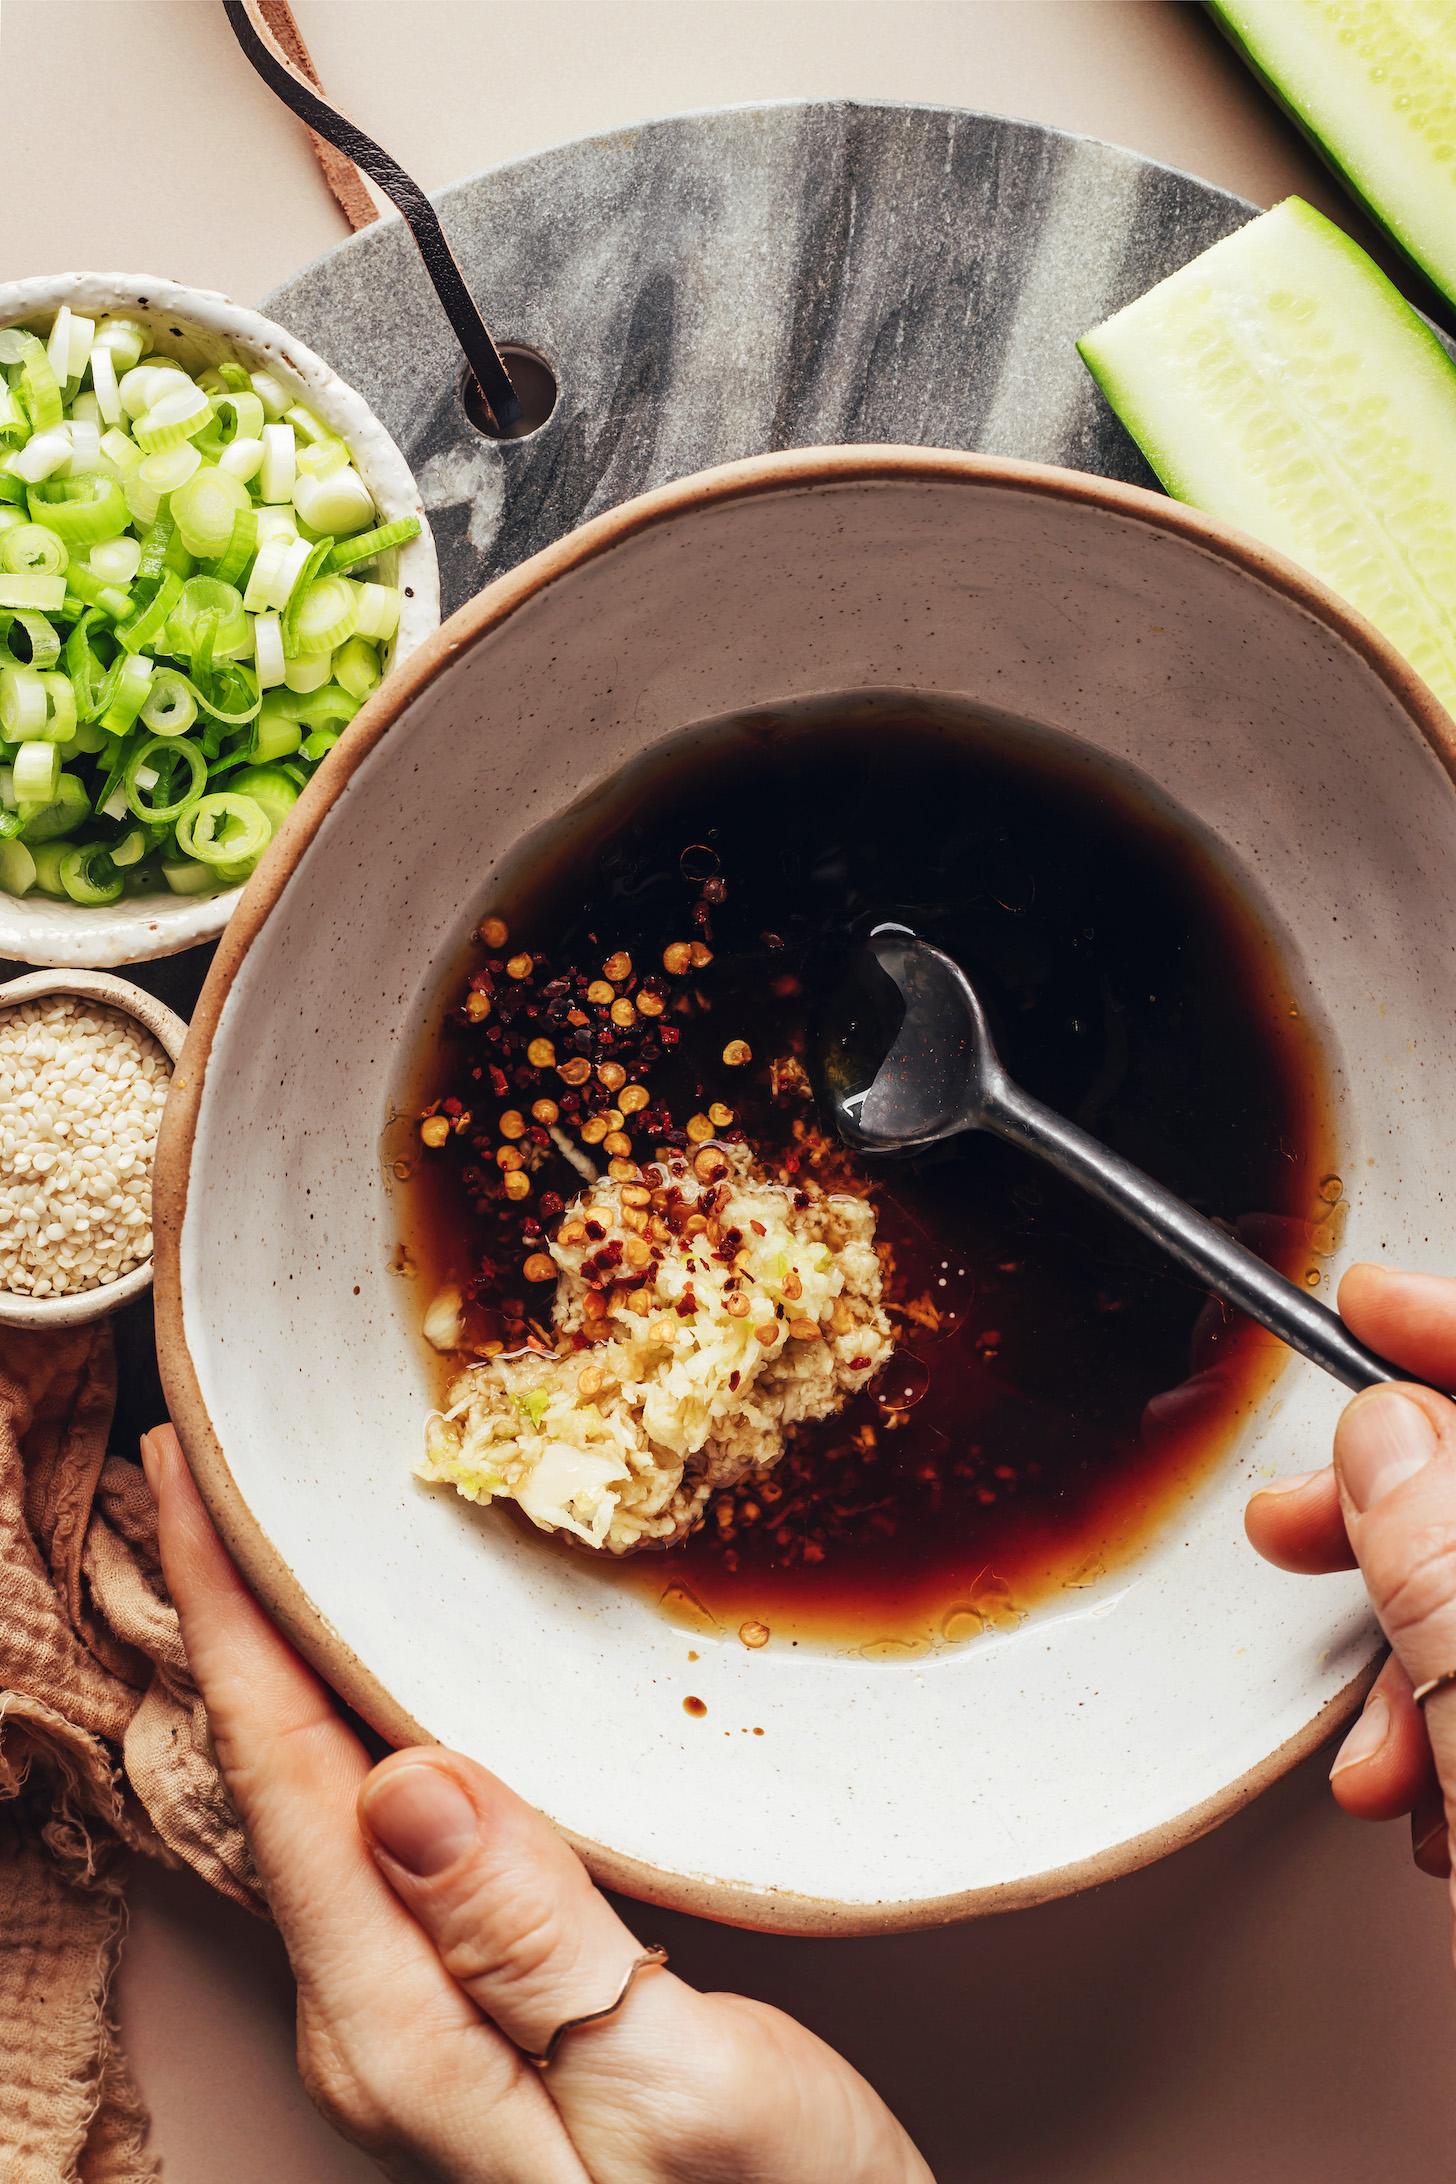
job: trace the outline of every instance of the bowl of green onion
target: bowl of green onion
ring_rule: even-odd
[[[249,875],[319,763],[381,680],[439,625],[435,551],[414,479],[399,449],[363,400],[286,330],[219,295],[137,275],[73,274],[0,285],[0,958],[96,968],[166,955],[220,934]]]

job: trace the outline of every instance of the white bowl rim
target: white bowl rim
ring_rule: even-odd
[[[304,791],[287,831],[253,880],[208,972],[159,1137],[154,1176],[158,1356],[163,1383],[190,1468],[221,1535],[264,1609],[348,1703],[394,1746],[435,1742],[327,1622],[239,1492],[206,1406],[185,1336],[180,1259],[192,1155],[209,1054],[233,980],[327,813],[358,765],[444,669],[552,584],[652,526],[735,500],[881,480],[955,482],[1076,502],[1184,540],[1241,570],[1333,630],[1384,683],[1456,786],[1456,724],[1414,670],[1360,613],[1300,566],[1236,528],[1145,488],[1051,466],[971,453],[887,444],[796,449],[748,458],[675,480],[603,514],[503,575],[461,608],[368,703]],[[597,1882],[636,1898],[748,1928],[809,1936],[905,1932],[1035,1905],[1122,1877],[1190,1843],[1238,1811],[1320,1747],[1358,1711],[1379,1670],[1378,1654],[1296,1734],[1223,1789],[1157,1826],[1083,1859],[1005,1884],[931,1898],[848,1905],[830,1899],[673,1874],[563,1829]]]
[[[276,322],[216,291],[186,287],[158,275],[82,271],[34,276],[0,285],[0,328],[52,313],[63,304],[91,313],[143,311],[150,322],[174,317],[187,329],[281,361],[308,389],[310,398],[331,412],[353,453],[366,455],[370,487],[387,516],[417,514],[421,534],[400,551],[400,578],[415,595],[403,602],[391,673],[439,626],[439,573],[429,519],[405,456],[368,404],[311,348]],[[94,968],[155,959],[217,939],[240,902],[241,889],[206,897],[148,898],[147,906],[77,912],[79,906],[55,903],[60,918],[21,918],[6,909],[10,898],[0,895],[0,957]]]
[[[0,985],[0,1013],[51,995],[69,995],[91,1000],[132,1018],[157,1040],[175,1066],[187,1036],[187,1024],[158,998],[132,983],[105,972],[60,967],[38,970]],[[87,1324],[106,1317],[149,1290],[153,1281],[153,1259],[149,1259],[115,1283],[58,1297],[37,1298],[0,1289],[0,1325],[49,1329]]]

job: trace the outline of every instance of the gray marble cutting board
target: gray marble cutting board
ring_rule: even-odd
[[[274,291],[262,308],[313,346],[373,405],[415,469],[436,533],[447,614],[500,573],[600,511],[677,476],[763,450],[831,443],[902,442],[1016,455],[1152,485],[1152,474],[1084,370],[1073,345],[1078,335],[1256,213],[1250,203],[1121,148],[1002,117],[964,110],[834,101],[745,106],[677,116],[562,145],[456,183],[435,200],[463,271],[496,337],[540,351],[559,377],[558,406],[541,431],[517,443],[492,443],[471,426],[460,401],[461,357],[402,222],[393,218],[349,240]]]

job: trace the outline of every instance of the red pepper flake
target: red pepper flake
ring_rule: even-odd
[[[762,1237],[766,1236],[766,1229],[764,1225],[755,1219],[750,1221],[750,1227],[757,1236]]]
[[[850,1369],[855,1370],[862,1369],[868,1366],[870,1362],[869,1358],[865,1356],[860,1356],[850,1360]]]
[[[730,1375],[730,1391],[736,1391],[740,1381],[740,1374],[737,1370]]]
[[[504,1071],[492,1063],[489,1067],[489,1074],[492,1090],[497,1098],[506,1098],[509,1088],[509,1082]]]
[[[604,1227],[594,1219],[588,1219],[585,1225],[589,1239],[595,1242],[600,1241],[606,1233]]]
[[[442,1103],[443,1111],[454,1120],[463,1112],[463,1105],[459,1100],[453,1097],[448,1097]]]

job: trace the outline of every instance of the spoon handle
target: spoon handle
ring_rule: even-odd
[[[1207,1287],[1351,1389],[1414,1378],[1357,1342],[1338,1317],[1154,1181],[1061,1116],[1004,1079],[982,1112],[981,1126],[1033,1152],[1116,1211]]]

